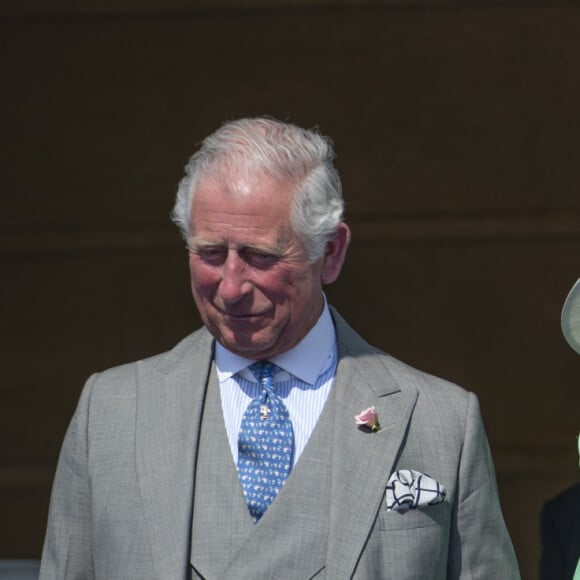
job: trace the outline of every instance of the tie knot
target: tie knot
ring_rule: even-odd
[[[256,379],[264,386],[273,382],[273,376],[281,369],[276,365],[268,361],[257,361],[248,367]]]

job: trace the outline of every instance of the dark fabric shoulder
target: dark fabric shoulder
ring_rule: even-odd
[[[580,482],[578,482],[561,492],[557,495],[546,502],[544,507],[544,511],[561,511],[564,513],[572,512],[576,514],[580,512]]]

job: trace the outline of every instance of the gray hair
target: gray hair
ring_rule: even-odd
[[[291,214],[291,224],[304,243],[310,262],[314,263],[324,255],[326,245],[333,235],[342,218],[344,209],[341,180],[332,162],[335,156],[332,141],[315,130],[306,130],[295,125],[268,118],[247,118],[228,122],[202,142],[201,147],[190,159],[185,168],[185,175],[179,184],[175,203],[172,213],[172,219],[179,228],[184,239],[188,241],[192,202],[197,187],[204,178],[215,177],[226,180],[236,171],[242,170],[267,175],[273,178],[294,184]]]

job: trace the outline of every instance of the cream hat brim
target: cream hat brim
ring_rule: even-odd
[[[568,343],[576,352],[580,354],[580,280],[579,278],[570,291],[563,305],[561,317],[561,324],[563,335]]]

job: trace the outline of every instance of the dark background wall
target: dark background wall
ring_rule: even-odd
[[[144,3],[63,2],[6,2],[0,9],[2,100],[0,219],[2,362],[0,373],[0,558],[39,557],[51,483],[60,443],[85,379],[91,372],[167,349],[199,324],[189,292],[185,250],[168,217],[183,165],[199,141],[228,118],[266,113],[319,129],[335,139],[354,238],[343,276],[328,292],[331,301],[367,339],[411,364],[464,385],[479,395],[496,463],[503,507],[525,578],[537,577],[539,509],[545,500],[576,480],[580,358],[567,347],[559,332],[559,314],[566,293],[580,275],[579,112],[580,7],[575,3],[415,3],[299,2],[292,7],[233,1],[184,8],[187,2]]]

